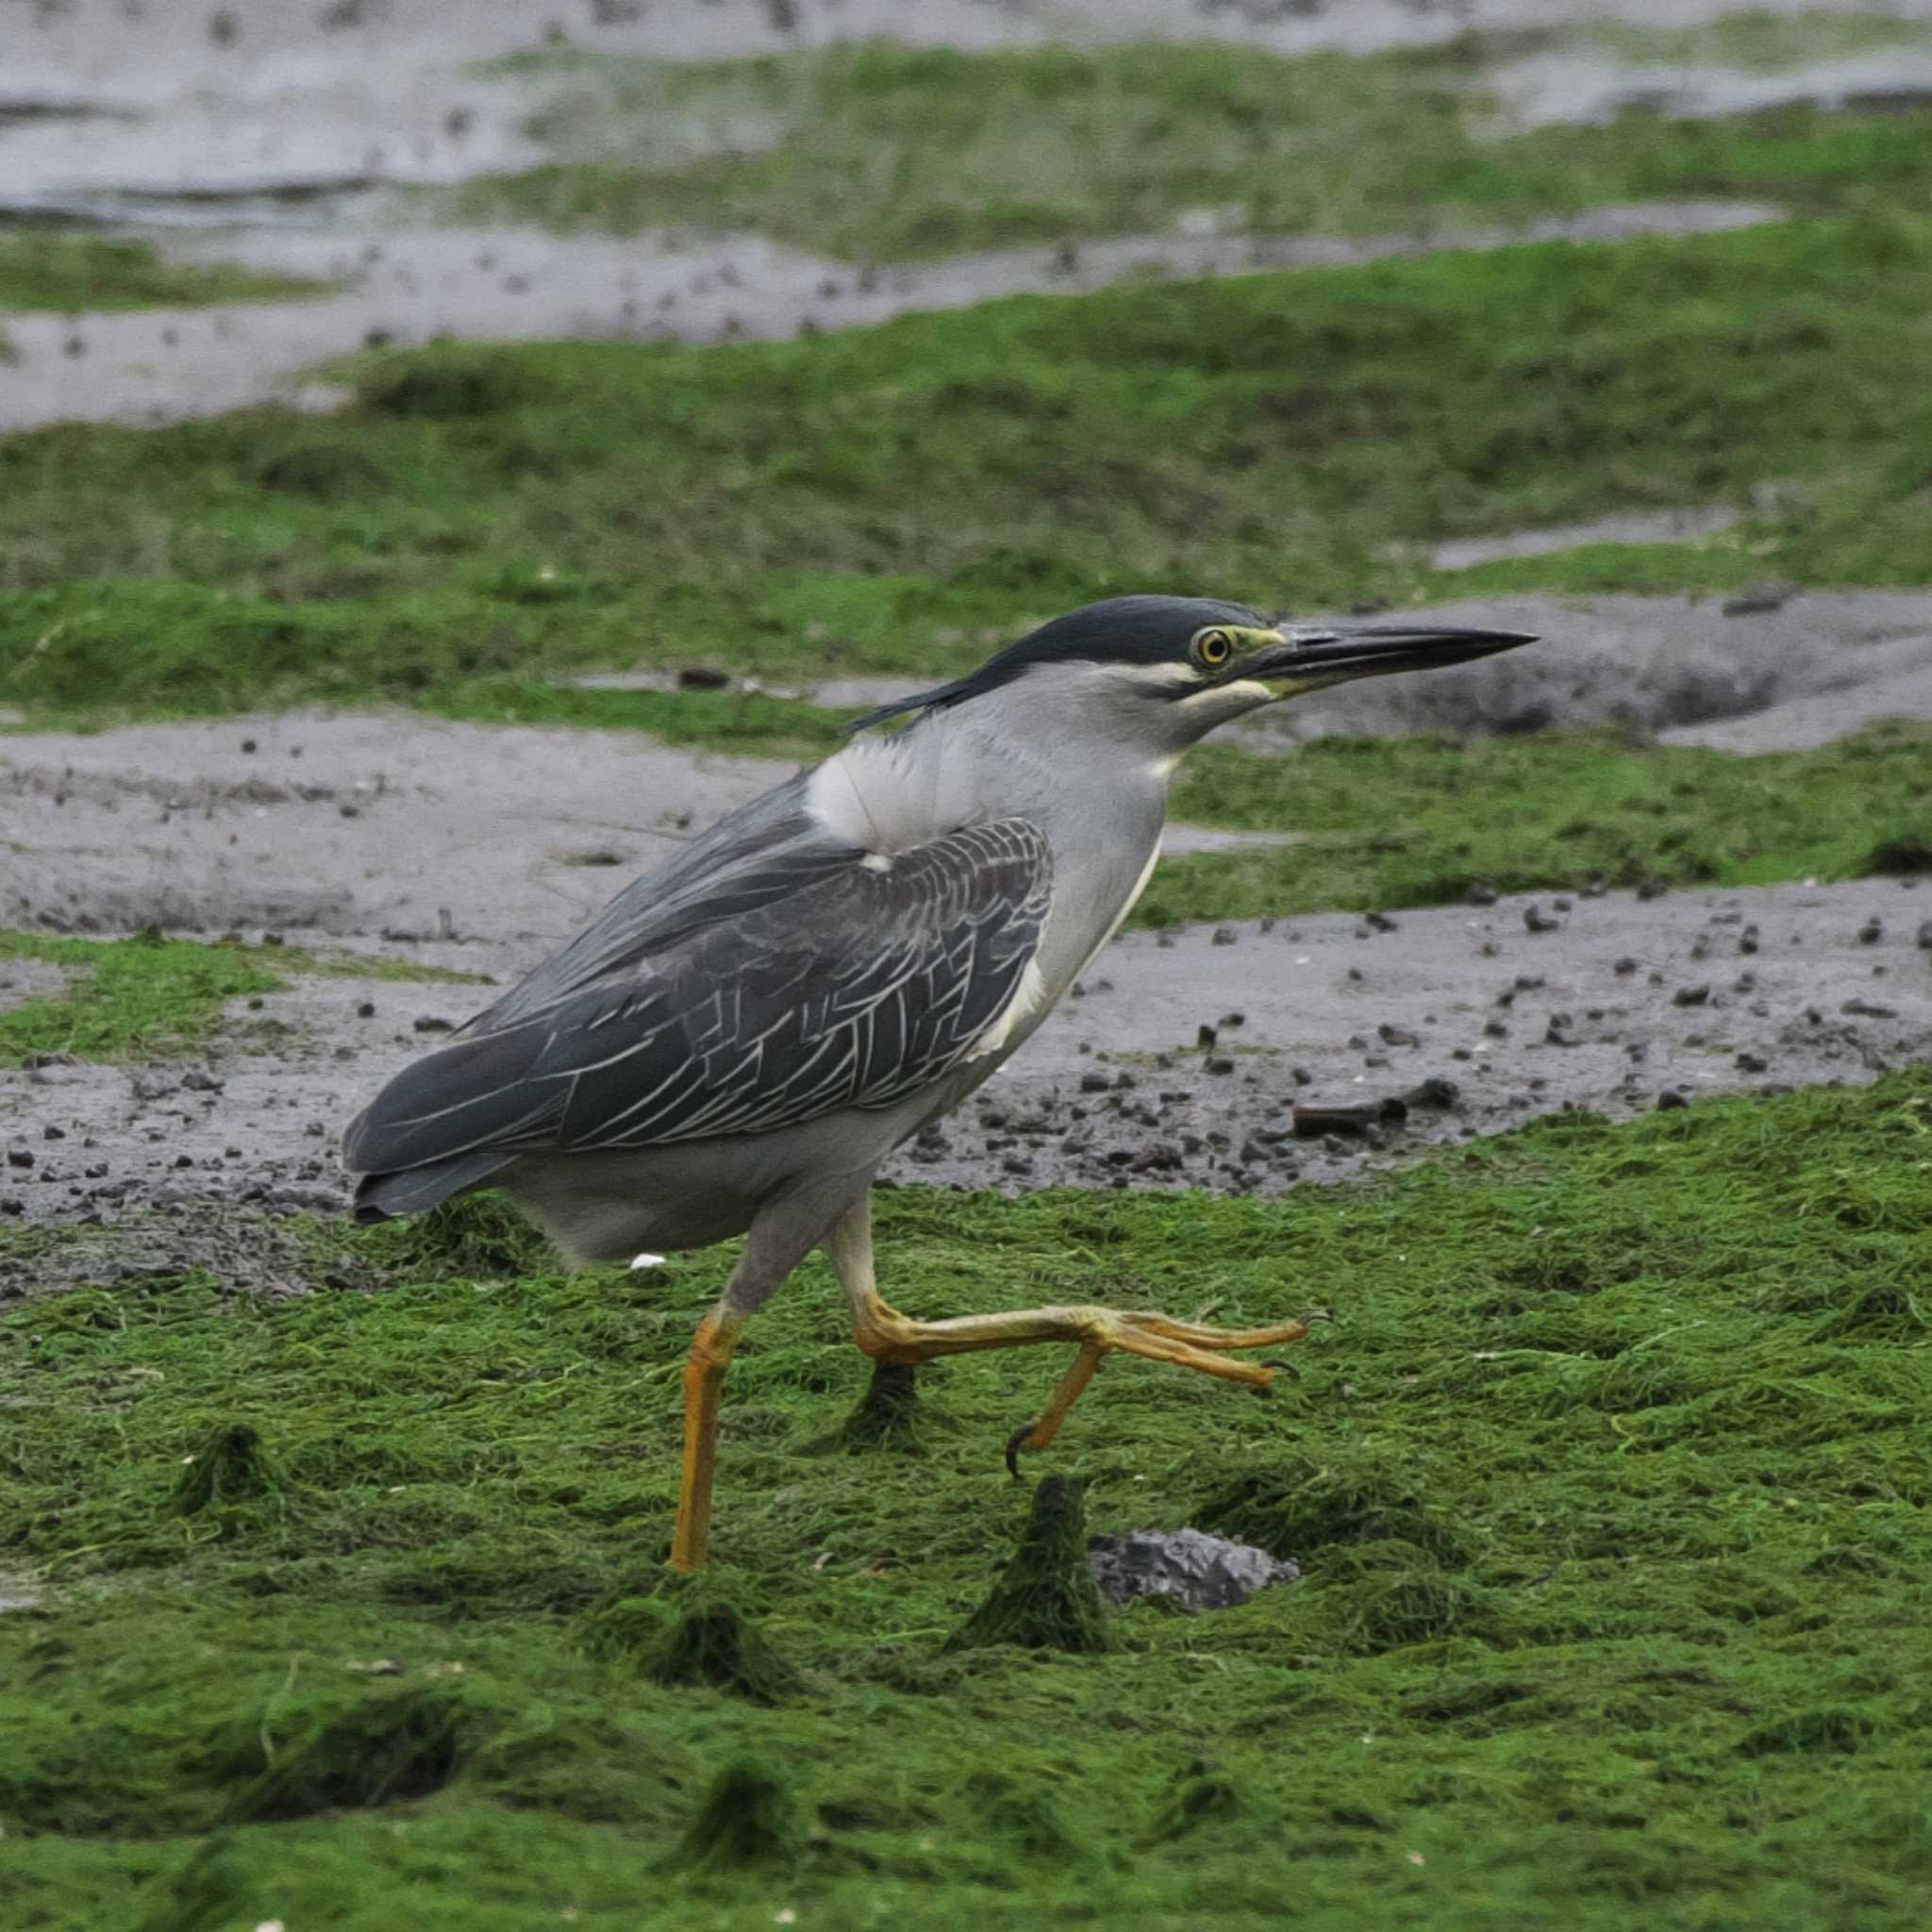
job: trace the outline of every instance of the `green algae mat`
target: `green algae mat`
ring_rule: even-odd
[[[1912,586],[1932,580],[1932,524],[1924,508],[1929,405],[1899,374],[1932,364],[1932,220],[1883,209],[1688,240],[1540,246],[1053,298],[1027,297],[789,343],[440,346],[358,364],[354,407],[330,419],[263,410],[153,430],[70,425],[0,440],[0,698],[36,722],[388,699],[475,715],[606,722],[622,692],[550,693],[555,681],[595,669],[716,663],[767,678],[956,674],[1026,625],[1103,594],[1160,585],[1305,610],[1497,590],[1726,591],[1765,576],[1808,585]],[[1419,548],[1445,539],[1706,501],[1744,507],[1767,481],[1779,490],[1712,542],[1592,547],[1446,574],[1418,562]],[[826,728],[776,698],[698,692],[709,708],[675,702],[691,736],[741,749]],[[662,730],[675,708],[662,695],[634,721]]]
[[[1199,1618],[1141,1605],[1106,1617],[1097,1651],[982,1645],[975,1623],[1029,1516],[999,1450],[1060,1365],[1042,1351],[966,1359],[921,1375],[913,1415],[862,1453],[841,1429],[866,1380],[817,1262],[754,1325],[728,1389],[713,1571],[677,1585],[660,1568],[675,1486],[678,1367],[728,1254],[641,1273],[564,1274],[487,1197],[417,1227],[277,1226],[271,1266],[89,1282],[91,1229],[0,1231],[0,1255],[48,1282],[0,1316],[0,1920],[16,1928],[523,1927],[983,1925],[1916,1928],[1932,1916],[1932,1644],[1923,1584],[1932,1555],[1932,1074],[1865,1088],[1701,1104],[1621,1127],[1566,1115],[1364,1186],[1257,1203],[1191,1196],[884,1192],[880,1266],[894,1299],[922,1314],[1084,1298],[1254,1321],[1325,1299],[1338,1309],[1268,1400],[1134,1361],[1112,1365],[1036,1471],[1076,1479],[1091,1531],[1196,1524],[1296,1557],[1304,1578]]]

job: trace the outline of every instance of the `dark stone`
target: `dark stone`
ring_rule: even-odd
[[[1146,1531],[1093,1536],[1087,1542],[1087,1564],[1099,1591],[1108,1604],[1117,1607],[1141,1596],[1161,1596],[1193,1612],[1233,1607],[1260,1589],[1297,1578],[1300,1573],[1295,1562],[1276,1559],[1261,1549],[1187,1527],[1169,1532]]]

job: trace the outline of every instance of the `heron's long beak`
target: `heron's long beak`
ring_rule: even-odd
[[[1299,627],[1280,625],[1281,646],[1265,650],[1242,669],[1243,677],[1267,682],[1280,681],[1300,690],[1352,678],[1431,667],[1461,664],[1537,641],[1534,634],[1479,628],[1398,625],[1338,627]]]

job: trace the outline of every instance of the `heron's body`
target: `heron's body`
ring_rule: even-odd
[[[1026,1041],[1126,916],[1155,868],[1173,770],[1186,747],[1224,720],[1336,676],[1406,665],[1424,650],[1453,662],[1523,641],[1492,633],[1284,633],[1240,606],[1141,597],[1092,607],[1035,634],[969,678],[910,702],[919,716],[902,734],[866,737],[740,809],[619,895],[581,935],[473,1022],[459,1040],[402,1073],[350,1129],[346,1147],[363,1219],[416,1211],[483,1181],[502,1185],[573,1256],[601,1261],[749,1235],[723,1300],[700,1329],[687,1377],[687,1471],[673,1561],[689,1569],[704,1559],[718,1389],[738,1328],[814,1245],[826,1243],[845,1289],[859,1346],[891,1361],[1053,1339],[1081,1350],[1054,1401],[1020,1436],[1043,1448],[1107,1349],[1123,1348],[1256,1383],[1271,1371],[1224,1359],[1222,1351],[1297,1340],[1302,1320],[1238,1333],[1090,1307],[913,1324],[880,1300],[873,1280],[867,1191],[893,1147],[965,1097]]]

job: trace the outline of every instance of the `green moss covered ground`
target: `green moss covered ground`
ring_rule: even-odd
[[[175,1057],[200,1046],[222,1026],[229,1002],[283,990],[293,976],[351,974],[358,977],[448,980],[467,977],[407,961],[314,954],[284,946],[171,940],[155,931],[125,940],[86,940],[0,930],[0,960],[25,959],[58,967],[68,977],[58,991],[34,996],[0,1011],[0,1068],[18,1067],[41,1054],[68,1055],[89,1062]]]
[[[1702,749],[1629,746],[1607,736],[1474,741],[1319,739],[1290,759],[1259,758],[1211,744],[1191,755],[1174,792],[1175,812],[1189,821],[1251,829],[1293,828],[1307,836],[1295,844],[1164,861],[1133,915],[1142,924],[1313,910],[1445,904],[1483,887],[1505,892],[1590,886],[1741,885],[1932,872],[1932,729],[1900,722],[1812,752],[1742,757]]]
[[[1102,1655],[947,1648],[1007,1559],[1027,1511],[999,1450],[1060,1365],[1045,1351],[964,1359],[922,1376],[920,1446],[855,1456],[834,1440],[865,1378],[818,1261],[760,1316],[731,1372],[713,1574],[677,1589],[659,1571],[675,1486],[678,1364],[729,1257],[716,1252],[650,1274],[559,1274],[486,1199],[424,1226],[312,1233],[305,1295],[277,1301],[204,1274],[31,1298],[0,1320],[0,1563],[35,1578],[41,1606],[0,1615],[7,1922],[19,1927],[417,1924],[425,1928],[1118,1924],[1322,1926],[1917,1927],[1932,1909],[1924,1572],[1932,1560],[1925,1267],[1932,1228],[1932,1081],[1919,1074],[1865,1090],[1705,1104],[1623,1127],[1562,1117],[1369,1186],[1268,1202],[1055,1193],[1011,1202],[905,1189],[883,1196],[882,1258],[893,1297],[919,1313],[1087,1298],[1248,1321],[1330,1300],[1338,1310],[1271,1399],[1126,1359],[1109,1368],[1039,1467],[1085,1478],[1091,1527],[1209,1524],[1298,1557],[1307,1578],[1222,1615],[1116,1614]]]
[[[1902,372],[1932,362],[1932,222],[1898,212],[1676,242],[1558,245],[997,305],[796,342],[693,348],[601,344],[431,349],[366,365],[356,408],[331,420],[261,412],[156,430],[60,427],[0,442],[0,701],[37,715],[223,708],[285,699],[475,703],[478,681],[697,659],[769,675],[954,671],[1025,624],[1114,589],[1205,589],[1299,610],[1438,595],[1494,581],[1429,572],[1416,558],[1434,540],[1661,505],[1745,499],[1768,478],[1785,490],[1725,539],[1626,559],[1636,584],[1721,589],[1768,575],[1801,583],[1917,584],[1932,576],[1932,523],[1923,499],[1932,417]],[[1515,587],[1613,588],[1622,554],[1598,550],[1490,566]]]
[[[148,243],[78,231],[27,229],[0,235],[0,312],[100,310],[198,305],[304,295],[322,291],[324,285],[223,265],[191,266],[168,262]]]
[[[1595,44],[1585,37],[1535,33],[1463,36],[1443,45],[1361,58],[1331,52],[1290,58],[1216,43],[1024,49],[978,55],[864,43],[790,58],[674,67],[559,49],[521,56],[494,67],[554,90],[528,129],[553,155],[534,170],[475,181],[442,197],[452,218],[631,232],[672,225],[704,232],[744,228],[854,261],[887,261],[1171,227],[1177,216],[1204,210],[1236,230],[1356,234],[1523,222],[1634,199],[1766,196],[1816,213],[1924,191],[1932,175],[1926,110],[1785,111],[1707,124],[1631,114],[1607,125],[1500,132],[1490,95],[1491,75],[1513,58]],[[1856,17],[1840,23],[1733,23],[1714,33],[1615,37],[1615,51],[1641,59],[1775,66],[1924,38],[1901,23]]]

